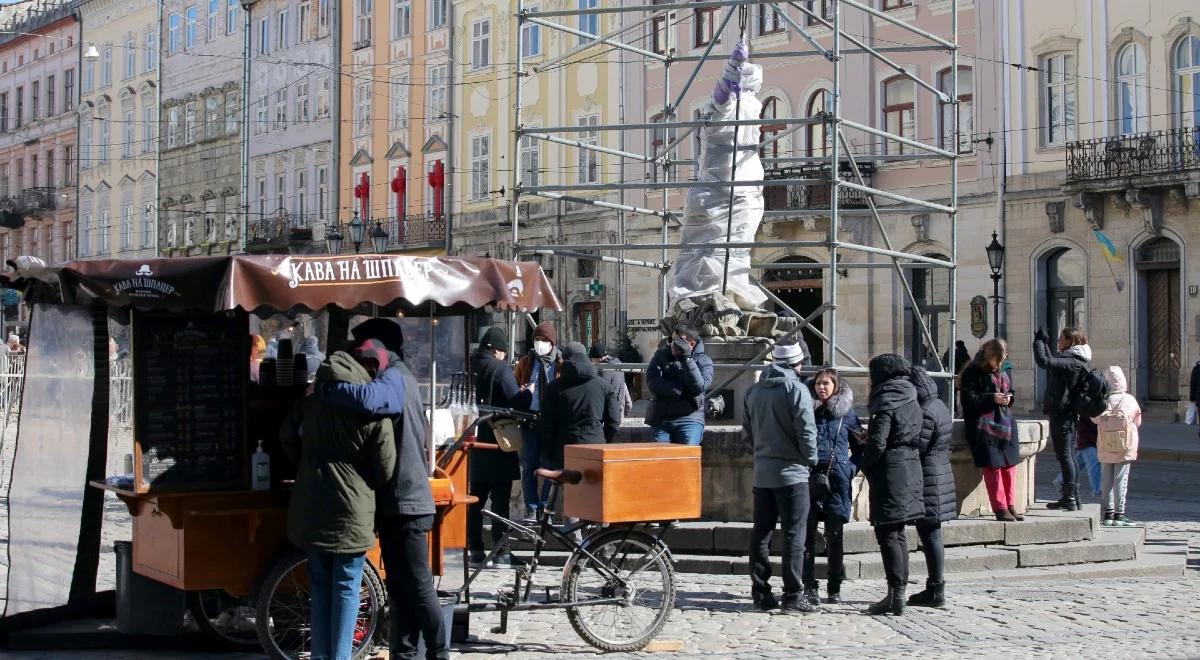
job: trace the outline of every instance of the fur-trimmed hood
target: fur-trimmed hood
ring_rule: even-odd
[[[827,402],[821,403],[815,392],[815,380],[809,380],[808,385],[813,397],[815,411],[823,408],[832,418],[837,419],[843,417],[853,409],[854,399],[853,390],[844,381],[839,383],[834,393]]]

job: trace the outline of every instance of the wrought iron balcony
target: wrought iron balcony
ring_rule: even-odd
[[[56,208],[56,189],[53,187],[35,187],[22,190],[20,197],[20,205],[24,208],[26,212],[33,214],[52,211]]]
[[[1190,172],[1200,173],[1200,127],[1189,127],[1069,142],[1066,151],[1066,181],[1067,185],[1091,182],[1101,182],[1134,178],[1186,174]]]
[[[290,244],[302,242],[309,242],[313,240],[312,223],[313,217],[307,213],[303,216],[291,214],[284,209],[278,211],[264,218],[252,221],[247,224],[246,248],[247,252],[269,252],[287,249]]]
[[[394,251],[439,248],[445,245],[447,219],[427,212],[399,217],[372,218],[364,224],[362,244],[357,249],[362,252],[374,252],[376,249],[371,235],[377,226],[387,234],[386,252]],[[352,233],[347,225],[343,224],[340,228],[343,241],[341,249],[343,253],[351,253],[355,251],[352,239]]]
[[[765,209],[769,211],[823,209],[830,208],[830,184],[823,182],[818,184],[764,185]],[[813,166],[792,167],[766,170],[765,179],[801,179],[799,178],[830,180],[829,167]],[[867,208],[866,193],[841,187],[838,200],[840,208]],[[864,162],[861,166],[866,183],[870,185],[872,168]],[[848,165],[840,169],[843,181],[850,178]]]

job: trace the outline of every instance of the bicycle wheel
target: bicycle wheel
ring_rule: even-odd
[[[256,616],[255,609],[247,604],[245,600],[231,595],[222,589],[188,592],[188,607],[200,631],[207,637],[212,640],[240,650],[253,650],[260,647],[255,620]]]
[[[258,592],[256,621],[258,637],[263,649],[272,660],[297,660],[309,657],[310,629],[310,595],[306,556],[299,551],[285,555],[276,560],[264,577]],[[367,656],[382,622],[385,600],[382,583],[374,567],[368,561],[364,566],[362,584],[360,588],[360,605],[354,638],[353,659],[358,660]]]
[[[676,594],[673,568],[666,547],[645,532],[622,530],[606,530],[587,540],[584,545],[597,561],[578,551],[571,557],[571,568],[565,577],[562,592],[564,601],[578,603],[566,610],[571,626],[588,643],[604,651],[634,651],[642,649],[662,630],[673,608]],[[616,604],[589,605],[588,600],[619,598],[623,601]],[[615,574],[625,581],[625,586],[608,574]]]

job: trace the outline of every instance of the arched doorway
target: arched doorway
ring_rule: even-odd
[[[943,354],[948,349],[950,300],[949,295],[950,270],[945,268],[929,266],[908,269],[908,276],[917,307],[905,296],[905,355],[912,363],[932,367],[928,344],[925,340],[919,319],[923,319],[932,337],[934,343]],[[923,256],[949,261],[947,255],[931,253]]]
[[[1086,255],[1079,249],[1063,248],[1052,253],[1046,258],[1045,267],[1046,303],[1045,324],[1050,337],[1057,339],[1063,328],[1071,326],[1085,327],[1086,319]]]
[[[818,267],[805,267],[799,265],[793,268],[767,270],[763,278],[763,284],[777,296],[801,318],[806,317],[823,304],[823,270]],[[811,353],[810,364],[817,365],[825,365],[824,342],[810,329],[815,328],[823,332],[823,324],[824,314],[812,320],[811,325],[802,331],[802,336]],[[813,264],[817,262],[813,259],[798,255],[788,255],[774,262],[784,264]],[[786,311],[773,304],[775,313],[782,315],[789,315]]]
[[[1160,237],[1144,243],[1136,252],[1136,265],[1139,275],[1139,296],[1141,300],[1139,324],[1140,351],[1146,387],[1145,392],[1149,399],[1173,401],[1179,399],[1182,355],[1180,284],[1180,245],[1168,238]]]

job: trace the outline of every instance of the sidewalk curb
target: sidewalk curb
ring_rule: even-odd
[[[1153,461],[1187,463],[1200,463],[1200,450],[1181,450],[1146,448],[1138,448],[1138,461]],[[1053,447],[1048,444],[1039,454],[1046,454],[1053,458],[1054,454]]]

